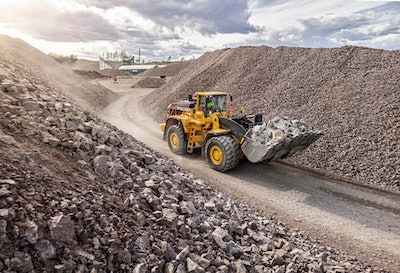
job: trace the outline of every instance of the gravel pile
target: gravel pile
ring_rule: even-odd
[[[201,180],[183,171],[172,162],[162,157],[127,135],[88,112],[69,102],[22,68],[6,61],[0,57],[0,261],[0,272],[132,272],[136,273],[189,272],[273,272],[278,273],[313,272],[389,272],[385,269],[373,268],[348,255],[311,238],[275,219],[263,216],[256,211],[209,187]]]
[[[132,74],[126,71],[124,71],[116,69],[105,69],[100,71],[100,74],[104,76],[121,76],[119,77],[128,76],[132,76]]]
[[[179,73],[179,72],[191,63],[193,61],[183,61],[175,63],[169,64],[163,67],[158,67],[158,66],[151,69],[145,71],[141,73],[141,76],[148,77],[162,77],[160,76],[168,77],[172,77]]]
[[[105,76],[96,71],[94,71],[88,70],[90,71],[84,70],[73,70],[75,73],[81,76],[85,79],[88,80],[101,79],[108,78],[112,78],[109,76]]]
[[[5,35],[0,35],[0,50],[2,59],[10,63],[18,64],[20,68],[25,71],[29,71],[32,76],[36,79],[46,83],[54,89],[60,94],[76,102],[83,108],[93,112],[99,111],[106,107],[110,102],[119,96],[98,84],[96,85],[82,79],[82,77],[75,73],[65,65],[59,63],[42,52],[38,50],[19,39],[11,38]]]
[[[158,88],[162,86],[162,85],[166,83],[166,79],[164,78],[146,77],[145,77],[133,85],[131,88]]]
[[[400,131],[400,80],[398,76],[400,69],[400,51],[388,51],[348,46],[340,48],[326,49],[293,48],[283,47],[273,48],[261,45],[261,47],[241,47],[210,52],[193,62],[163,86],[147,97],[145,102],[153,108],[152,116],[161,121],[171,100],[184,98],[197,91],[224,91],[233,95],[237,107],[244,106],[248,113],[264,112],[264,119],[270,119],[277,115],[286,115],[298,119],[303,119],[324,131],[325,135],[305,151],[285,160],[295,165],[313,169],[335,177],[339,176],[360,183],[397,192],[400,192],[400,171],[398,164],[400,157],[399,139]]]

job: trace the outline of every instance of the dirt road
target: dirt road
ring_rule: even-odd
[[[141,99],[152,90],[148,89],[130,89],[136,79],[120,79],[118,84],[112,84],[111,80],[99,81],[102,85],[116,92],[125,93],[122,97],[113,103],[101,114],[102,118],[141,141],[156,151],[173,159],[175,163],[207,181],[212,185],[222,191],[227,192],[244,201],[291,225],[307,232],[311,235],[322,239],[331,245],[347,251],[360,259],[370,263],[389,268],[396,272],[400,269],[400,196],[386,193],[380,193],[373,190],[338,181],[330,180],[320,176],[295,169],[280,163],[254,164],[245,161],[241,161],[238,167],[229,173],[224,174],[211,170],[199,154],[180,156],[176,156],[169,151],[167,143],[162,141],[162,135],[158,124],[146,115],[146,107],[141,104]]]

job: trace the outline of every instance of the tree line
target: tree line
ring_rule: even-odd
[[[47,55],[52,58],[58,62],[61,63],[72,63],[78,60],[77,55],[73,55],[65,56],[60,54],[50,53]]]
[[[108,61],[122,61],[127,58],[131,58],[132,56],[132,55],[128,53],[124,50],[120,51],[110,52],[103,53],[103,59],[107,60]]]

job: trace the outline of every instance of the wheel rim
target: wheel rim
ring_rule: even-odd
[[[179,145],[179,138],[178,136],[175,132],[171,134],[170,137],[170,143],[173,148],[177,148]]]
[[[209,153],[210,154],[210,158],[213,163],[213,164],[218,165],[222,163],[223,158],[223,154],[221,148],[218,146],[212,146]]]

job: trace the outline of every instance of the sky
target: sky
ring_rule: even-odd
[[[80,59],[97,60],[107,52],[124,51],[138,58],[140,48],[141,60],[146,62],[172,60],[172,61],[197,58],[206,52],[226,48],[264,45],[273,47],[284,46],[296,47],[329,48],[351,45],[390,50],[400,50],[400,1],[343,0],[160,0],[0,0],[0,33],[23,40],[47,54],[52,53],[66,56],[75,55]]]

